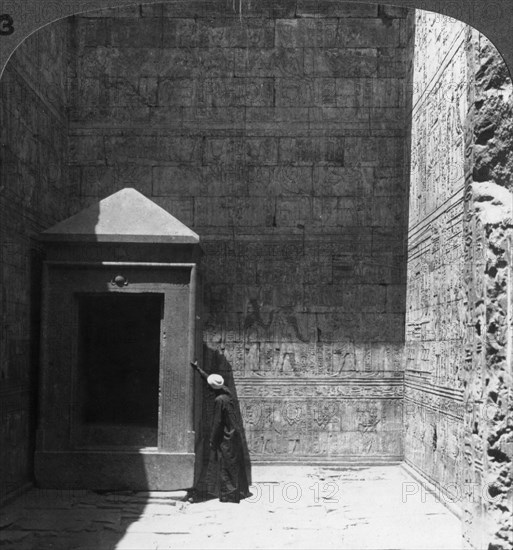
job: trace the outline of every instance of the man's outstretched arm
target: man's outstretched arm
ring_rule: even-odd
[[[196,359],[195,361],[190,363],[190,364],[200,375],[206,382],[208,377],[208,376],[206,372],[198,365],[198,361]]]

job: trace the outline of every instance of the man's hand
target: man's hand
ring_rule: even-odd
[[[196,359],[192,362],[190,362],[191,368],[192,366],[204,380],[207,381],[208,376],[199,365],[197,360]]]

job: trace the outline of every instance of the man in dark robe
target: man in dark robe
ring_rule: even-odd
[[[215,457],[218,467],[216,484],[220,502],[228,502],[239,503],[241,499],[250,495],[244,460],[242,430],[236,411],[233,397],[229,389],[225,386],[223,377],[217,374],[207,375],[195,361],[191,366],[196,369],[215,394],[213,418],[209,443],[211,451],[211,456]],[[192,501],[198,498],[194,490],[188,498]]]

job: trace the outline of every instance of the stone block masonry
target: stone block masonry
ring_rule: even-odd
[[[43,29],[26,40],[14,54],[0,81],[1,172],[0,177],[0,283],[2,290],[0,298],[0,501],[32,481],[33,447],[33,434],[35,423],[35,400],[39,343],[40,249],[34,237],[42,230],[68,216],[78,203],[79,188],[73,189],[68,179],[68,143],[66,107],[68,33],[68,23],[62,22]]]
[[[2,282],[0,341],[0,498],[30,482],[38,356],[39,250],[32,236],[90,204],[126,186],[136,187],[198,232],[204,245],[204,360],[209,369],[234,378],[253,459],[319,461],[389,461],[403,456],[409,464],[462,505],[465,538],[472,545],[497,550],[511,547],[511,355],[512,345],[511,256],[511,82],[498,53],[485,38],[454,21],[420,12],[414,17],[402,8],[327,0],[269,0],[238,2],[172,0],[165,3],[93,12],[40,29],[16,51],[0,82],[1,118],[0,277]],[[115,256],[122,261],[127,252],[120,247]],[[407,271],[405,244],[409,230]]]
[[[405,10],[389,11],[371,5],[303,2],[242,3],[240,14],[219,3],[174,4],[155,10],[116,10],[73,18],[73,30],[78,52],[71,70],[70,169],[80,181],[83,206],[130,183],[199,232],[204,248],[205,315],[204,320],[207,368],[234,376],[253,459],[394,460],[401,457],[401,350],[404,337],[406,204],[405,133],[407,23]]]

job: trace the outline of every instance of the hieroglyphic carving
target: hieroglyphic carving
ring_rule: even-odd
[[[403,393],[402,378],[388,379],[374,383],[372,378],[359,377],[357,383],[348,383],[343,380],[331,383],[321,383],[317,381],[305,385],[302,381],[276,383],[275,380],[267,380],[263,383],[252,383],[246,379],[237,383],[237,392],[240,397],[250,396],[261,398],[277,396],[308,399],[316,397],[329,398],[345,398],[349,399],[370,398],[382,399],[387,398],[401,398]]]
[[[419,11],[416,15],[415,51],[412,68],[413,76],[410,207],[405,362],[405,458],[426,476],[442,484],[461,479],[461,455],[458,442],[462,432],[463,411],[461,375],[464,364],[463,341],[465,324],[462,282],[465,153],[464,148],[464,120],[467,109],[467,67],[464,25],[455,21],[450,23],[429,13]]]
[[[81,54],[77,69],[77,101],[71,163],[81,177],[88,197],[111,185],[113,166],[137,164],[139,178],[164,208],[172,207],[174,216],[186,215],[203,242],[204,340],[210,368],[232,374],[243,405],[270,391],[276,398],[277,408],[247,415],[248,441],[262,454],[289,452],[296,456],[343,454],[352,441],[348,431],[335,435],[328,429],[343,412],[309,404],[295,424],[295,399],[312,390],[311,399],[398,399],[401,385],[377,386],[375,380],[388,380],[400,371],[404,321],[405,253],[405,193],[403,116],[405,112],[404,30],[405,13],[390,12],[386,24],[375,6],[336,6],[315,17],[293,17],[287,6],[273,5],[272,11],[254,5],[237,18],[223,18],[221,7],[201,3],[164,20],[159,36],[137,37],[135,15],[126,14],[123,26],[115,17],[104,18],[101,33],[83,17],[78,18]],[[400,455],[400,442],[395,433],[385,442],[372,444],[390,455]],[[315,431],[304,437],[291,432],[307,417],[315,418]],[[291,437],[282,441],[274,429],[284,417]],[[100,122],[105,134],[97,140],[90,121]],[[355,385],[329,384],[356,377],[364,381]],[[287,383],[263,388],[260,383],[278,379]],[[280,401],[294,402],[286,410],[278,406]],[[311,8],[302,4],[296,9],[307,14]],[[345,13],[366,15],[355,21]],[[359,453],[369,446],[360,438]],[[106,149],[108,163],[100,162]]]
[[[288,306],[270,310],[266,321],[262,319],[261,305],[257,299],[252,298],[248,300],[245,318],[243,328],[245,341],[256,341],[267,340],[278,341],[283,338],[287,340],[304,342],[308,340],[303,335],[296,316],[292,307]]]
[[[438,414],[449,415],[461,421],[463,417],[463,405],[461,392],[451,395],[446,393],[444,396],[443,390],[438,389],[438,393],[427,393],[418,388],[412,387],[407,382],[405,388],[405,414],[413,416],[413,407],[409,404],[415,404],[422,407],[431,409]]]
[[[242,413],[246,426],[251,427],[248,431],[248,445],[255,458],[278,459],[285,457],[298,457],[308,455],[329,458],[343,455],[350,456],[366,455],[376,456],[382,453],[386,456],[394,456],[401,433],[395,429],[392,419],[400,413],[402,406],[400,399],[394,400],[384,399],[379,401],[362,399],[348,403],[332,399],[284,400],[268,396],[263,399],[248,399],[243,401]]]

